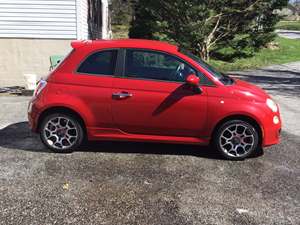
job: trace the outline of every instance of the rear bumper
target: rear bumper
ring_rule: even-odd
[[[27,113],[29,126],[32,131],[34,132],[38,132],[38,122],[39,112],[34,99],[32,101],[31,99],[28,105],[28,109]]]

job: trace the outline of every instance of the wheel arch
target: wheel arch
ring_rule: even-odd
[[[257,129],[259,137],[259,145],[261,146],[263,142],[264,133],[262,125],[254,118],[248,115],[238,114],[234,115],[230,115],[225,117],[219,121],[217,123],[214,127],[213,132],[212,130],[211,142],[212,142],[219,128],[226,122],[233,120],[241,120],[249,123],[255,127]]]
[[[87,135],[87,132],[86,123],[83,118],[79,113],[72,109],[68,107],[62,106],[52,106],[54,107],[50,107],[42,111],[38,118],[37,129],[38,132],[40,129],[41,124],[44,118],[49,115],[53,113],[63,113],[74,116],[74,117],[78,119],[78,120],[81,124],[85,135]]]

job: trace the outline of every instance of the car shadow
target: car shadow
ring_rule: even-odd
[[[152,114],[153,116],[157,116],[175,104],[183,98],[188,96],[192,96],[200,93],[200,89],[198,87],[198,89],[192,86],[187,84],[183,84],[177,88],[166,97],[161,103],[154,111]]]
[[[133,142],[127,142],[119,141],[121,142],[101,141],[93,141],[91,142],[87,142],[77,151],[84,152],[100,152],[105,153],[134,154],[148,154],[171,155],[185,155],[205,158],[212,159],[222,159],[218,153],[210,147],[194,145],[169,144],[155,143]],[[49,153],[53,153],[45,147],[40,140],[38,135],[31,132],[28,125],[28,122],[21,122],[19,123],[12,124],[0,130],[0,147],[3,148],[15,150],[20,150],[32,152]],[[257,157],[263,154],[263,152],[260,153],[253,156],[253,157]]]

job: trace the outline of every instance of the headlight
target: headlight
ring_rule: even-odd
[[[273,100],[268,98],[266,101],[267,106],[275,113],[278,111],[278,108],[276,104]]]

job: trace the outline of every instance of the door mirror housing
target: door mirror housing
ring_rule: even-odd
[[[188,75],[186,79],[186,83],[192,86],[197,86],[197,87],[199,86],[200,78],[194,74],[189,74],[191,75]]]

